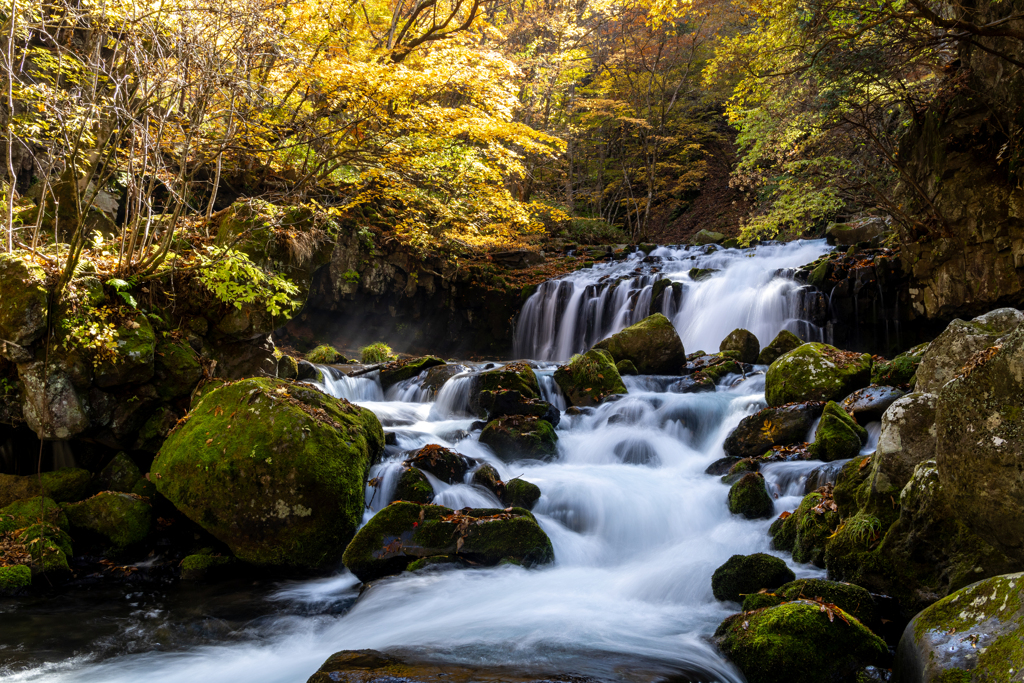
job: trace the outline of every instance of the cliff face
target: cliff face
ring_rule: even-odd
[[[1024,62],[1024,41],[1008,38],[976,37],[977,45],[967,45],[961,50],[959,71],[951,80],[949,94],[918,118],[899,150],[907,170],[929,199],[903,185],[899,190],[912,215],[939,214],[936,223],[903,244],[903,268],[913,278],[909,289],[914,314],[932,319],[971,316],[999,305],[1020,305],[1024,298],[1024,70],[1009,60]],[[1024,12],[1024,0],[1005,2],[977,2],[966,18],[978,26]],[[1018,31],[1024,21],[1010,22]]]

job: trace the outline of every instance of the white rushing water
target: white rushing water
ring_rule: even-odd
[[[694,680],[740,682],[743,676],[719,655],[709,638],[720,621],[738,608],[712,598],[711,573],[732,555],[770,551],[767,520],[750,521],[728,513],[726,486],[704,469],[722,456],[722,441],[741,419],[764,405],[764,374],[725,377],[714,393],[674,394],[665,378],[627,377],[628,395],[575,416],[564,416],[558,428],[558,456],[551,461],[502,462],[479,442],[468,407],[473,375],[481,366],[469,367],[447,381],[436,397],[416,378],[384,393],[375,375],[351,379],[328,371],[325,390],[371,409],[398,440],[372,474],[381,484],[368,492],[368,518],[390,500],[401,461],[409,451],[434,442],[496,467],[504,480],[518,476],[539,486],[543,494],[533,512],[554,543],[555,564],[531,570],[514,567],[406,574],[376,582],[341,616],[314,608],[358,595],[358,581],[340,567],[337,576],[283,586],[274,596],[275,602],[311,606],[310,614],[269,618],[254,636],[177,652],[151,652],[95,662],[84,656],[9,676],[12,680],[161,682],[243,680],[249,683],[293,683],[307,679],[330,654],[340,650],[366,648],[412,652],[420,657],[485,666],[539,667],[549,672],[584,672],[606,660],[601,678],[632,681],[640,670],[690,672]],[[748,325],[765,343],[791,321],[785,295],[796,285],[773,271],[808,262],[826,249],[820,243],[682,257],[681,250],[659,249],[664,275],[685,280],[688,263],[724,268],[717,278],[689,285],[674,320],[690,349],[716,350],[722,337],[737,326]],[[776,514],[797,505],[815,462],[769,465],[764,474],[778,495]],[[467,484],[448,485],[433,479],[438,502],[453,508],[498,506],[491,493]],[[569,277],[574,298],[606,271],[634,268],[628,263],[600,267]],[[577,346],[565,345],[550,326],[546,345],[531,341],[539,356],[564,357]],[[564,401],[550,377],[554,365],[540,363],[537,370],[546,398],[564,409]],[[811,566],[790,564],[798,576],[822,576]]]

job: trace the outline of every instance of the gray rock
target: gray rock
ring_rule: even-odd
[[[872,483],[876,491],[883,493],[901,489],[910,479],[917,464],[935,458],[936,433],[934,424],[937,398],[934,394],[915,392],[897,399],[886,411],[882,418],[881,432],[873,461]]]
[[[78,395],[69,377],[63,369],[53,364],[48,368],[40,361],[18,365],[18,374],[23,388],[22,395],[22,412],[27,425],[42,439],[55,439],[64,440],[74,437],[88,428],[89,423],[84,402]]]
[[[917,370],[915,390],[922,392],[936,392],[957,373],[962,366],[975,354],[993,345],[998,338],[1014,330],[1024,318],[1024,314],[1014,309],[1005,308],[995,310],[968,322],[956,319],[948,325],[945,331],[931,343]]]
[[[885,412],[895,401],[904,396],[904,392],[894,387],[873,385],[856,391],[841,402],[843,409],[853,416],[859,424],[864,425],[870,422],[880,420]]]
[[[824,403],[812,402],[785,406],[774,408],[766,408],[744,418],[725,440],[724,449],[727,455],[737,457],[754,457],[762,455],[773,446],[805,441],[814,420],[822,414]]]
[[[702,229],[690,238],[689,244],[697,246],[701,246],[709,244],[716,244],[720,243],[726,239],[726,236],[722,233]]]

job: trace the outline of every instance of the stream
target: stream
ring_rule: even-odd
[[[245,681],[249,683],[301,683],[335,651],[370,647],[429,661],[593,677],[605,681],[743,681],[742,675],[718,654],[709,636],[736,607],[713,599],[710,575],[733,554],[771,552],[767,530],[772,520],[750,521],[728,513],[725,484],[704,470],[723,455],[722,442],[739,421],[764,405],[764,370],[721,378],[715,393],[675,394],[673,377],[624,377],[629,394],[560,421],[557,457],[551,461],[503,462],[478,441],[477,417],[467,412],[472,375],[501,363],[464,363],[462,372],[448,380],[435,397],[416,377],[384,390],[374,375],[352,378],[326,367],[323,390],[371,409],[397,440],[371,474],[380,484],[367,490],[367,518],[390,501],[404,453],[435,442],[499,469],[503,481],[518,476],[538,485],[543,493],[533,512],[553,543],[556,563],[533,570],[513,567],[405,574],[376,582],[360,594],[360,583],[341,566],[335,576],[301,582],[172,587],[126,595],[115,591],[0,600],[0,679],[14,681]],[[719,342],[737,326],[752,330],[764,346],[783,328],[817,340],[822,332],[798,318],[800,289],[787,270],[811,261],[830,249],[821,241],[712,252],[664,248],[617,263],[601,264],[542,285],[524,307],[517,326],[516,355],[533,359],[545,399],[563,410],[566,404],[551,376],[558,362],[648,314],[654,281],[666,277],[681,285],[667,290],[661,309],[676,325],[687,351],[717,351]],[[776,495],[776,513],[796,508],[808,485],[833,479],[842,463],[801,461],[770,464],[761,470]],[[468,484],[447,485],[435,479],[436,503],[452,507],[502,507],[490,492]],[[798,577],[824,576],[815,566],[794,564],[785,556]],[[718,269],[699,283],[688,276],[693,267]],[[873,451],[879,428],[874,424],[865,452]],[[622,280],[613,290],[601,283]]]

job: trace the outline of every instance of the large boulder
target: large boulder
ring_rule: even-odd
[[[391,386],[401,381],[415,377],[424,371],[433,367],[445,365],[445,361],[432,355],[418,358],[404,359],[390,363],[380,370],[380,381],[383,389],[387,390]]]
[[[867,432],[842,408],[835,401],[831,401],[826,404],[815,433],[814,443],[809,444],[808,451],[817,458],[827,462],[835,460],[851,458],[858,454],[861,447],[867,440]]]
[[[730,512],[744,517],[748,519],[769,518],[774,514],[774,502],[767,490],[764,478],[759,472],[749,472],[743,476],[731,486],[728,496],[728,504]]]
[[[153,520],[152,509],[149,503],[139,496],[129,493],[106,491],[79,502],[63,506],[74,535],[78,538],[78,532],[85,532],[86,536],[98,537],[105,544],[109,544],[116,550],[121,550],[129,546],[142,541],[149,535]]]
[[[916,615],[906,627],[897,649],[896,676],[901,683],[913,683],[991,681],[1024,681],[1024,572],[985,579],[956,591]]]
[[[900,489],[909,481],[916,466],[920,463],[934,458],[936,444],[935,417],[938,398],[933,394],[914,392],[898,399],[884,413],[878,442],[873,460],[875,487],[881,490]]]
[[[554,374],[554,379],[571,405],[584,407],[597,405],[609,397],[628,392],[610,354],[606,351],[595,348],[581,355],[576,355],[565,365],[558,368]]]
[[[738,328],[730,333],[720,344],[720,352],[734,352],[736,355],[735,360],[745,363],[752,364],[756,362],[759,356],[760,350],[760,344],[756,336],[746,329]]]
[[[152,465],[151,474],[159,492],[196,523],[227,545],[237,558],[256,565],[319,568],[333,566],[361,521],[367,473],[383,452],[384,433],[375,415],[342,399],[334,399],[309,386],[270,378],[253,378],[227,384],[204,395],[177,430],[171,434]]]
[[[702,229],[691,237],[689,244],[696,246],[704,246],[710,244],[717,244],[722,242],[727,238],[723,233],[712,231],[706,229]]]
[[[525,458],[545,459],[557,454],[557,436],[551,424],[543,419],[532,416],[513,415],[500,418],[487,423],[480,435],[480,443],[489,446],[499,458],[510,461]]]
[[[686,355],[682,342],[670,320],[661,313],[656,313],[596,344],[594,348],[607,350],[616,362],[630,359],[640,374],[661,375],[678,375],[686,361]]]
[[[1019,326],[1003,340],[1001,346],[992,347],[972,358],[960,373],[943,386],[938,396],[935,427],[937,432],[936,455],[940,482],[954,508],[963,511],[962,519],[979,537],[1010,557],[1024,563],[1024,454],[1024,392],[1020,389],[1024,381],[1024,326]]]
[[[496,392],[506,390],[518,391],[523,398],[528,399],[541,398],[538,380],[532,368],[523,362],[513,362],[496,369],[481,373],[478,388],[480,392]]]
[[[30,345],[44,334],[47,326],[48,292],[45,286],[46,275],[42,268],[14,254],[2,253],[0,257],[0,291],[3,295],[0,299],[0,339],[24,347]]]
[[[421,505],[409,502],[395,502],[381,510],[359,531],[345,550],[343,558],[345,566],[363,582],[402,572],[414,561],[428,557],[457,556],[478,565],[492,566],[504,561],[530,566],[548,563],[554,560],[553,549],[549,539],[528,511],[520,508],[502,509],[469,509],[458,511],[435,505]]]
[[[766,399],[769,406],[777,406],[792,402],[841,400],[855,390],[868,386],[870,380],[872,361],[871,355],[843,351],[826,344],[814,342],[805,344],[781,356],[772,363],[766,374]]]
[[[766,346],[759,353],[757,359],[757,364],[765,365],[769,365],[781,356],[799,347],[804,343],[801,339],[791,332],[787,330],[783,330]]]
[[[1014,330],[1024,318],[1024,314],[1014,309],[1007,308],[995,310],[966,322],[954,319],[936,339],[931,342],[923,356],[917,369],[915,391],[935,393],[959,372],[961,367],[975,354],[995,344],[998,338]]]
[[[737,428],[730,433],[723,444],[726,455],[738,457],[754,457],[762,455],[773,446],[784,445],[804,441],[816,418],[821,415],[824,405],[820,402],[810,402],[777,407],[765,408],[754,414],[743,418]]]
[[[713,595],[717,599],[723,601],[743,602],[743,595],[755,593],[763,589],[774,589],[795,580],[795,575],[781,559],[765,553],[756,553],[751,555],[732,555],[726,563],[716,569],[711,579]]]

